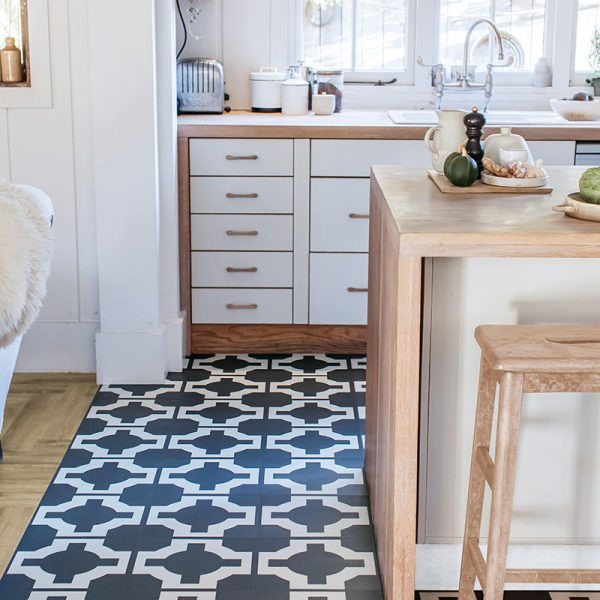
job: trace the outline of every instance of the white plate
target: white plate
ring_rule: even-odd
[[[548,183],[548,177],[536,178],[509,178],[493,176],[484,171],[481,175],[481,179],[482,183],[500,187],[529,188],[546,186]]]

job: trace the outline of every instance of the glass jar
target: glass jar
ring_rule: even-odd
[[[343,84],[343,70],[318,70],[316,74],[317,90],[317,94],[325,93],[335,95],[336,100],[335,105],[335,112],[341,112],[342,108]]]

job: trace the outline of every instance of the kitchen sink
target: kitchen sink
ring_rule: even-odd
[[[488,125],[557,125],[566,124],[567,122],[553,112],[547,111],[490,111],[486,114]],[[388,117],[396,124],[403,125],[432,125],[438,122],[435,111],[429,110],[417,111],[419,110],[388,110]]]

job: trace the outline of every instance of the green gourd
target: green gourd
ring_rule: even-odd
[[[449,155],[444,164],[444,172],[451,183],[459,187],[467,187],[473,184],[479,178],[479,172],[477,164],[474,159],[468,155],[464,146],[459,153],[453,153]]]

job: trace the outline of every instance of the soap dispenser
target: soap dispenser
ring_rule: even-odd
[[[301,65],[297,66],[292,66],[289,68],[288,77],[282,84],[282,113],[285,115],[304,115],[308,114],[308,98],[309,82],[301,78]]]
[[[512,133],[510,127],[502,127],[499,134],[493,134],[488,136],[484,142],[484,156],[490,159],[500,165],[500,157],[499,152],[501,148],[507,150],[526,151],[529,155],[529,162],[532,162],[531,153],[528,144],[522,136]]]

